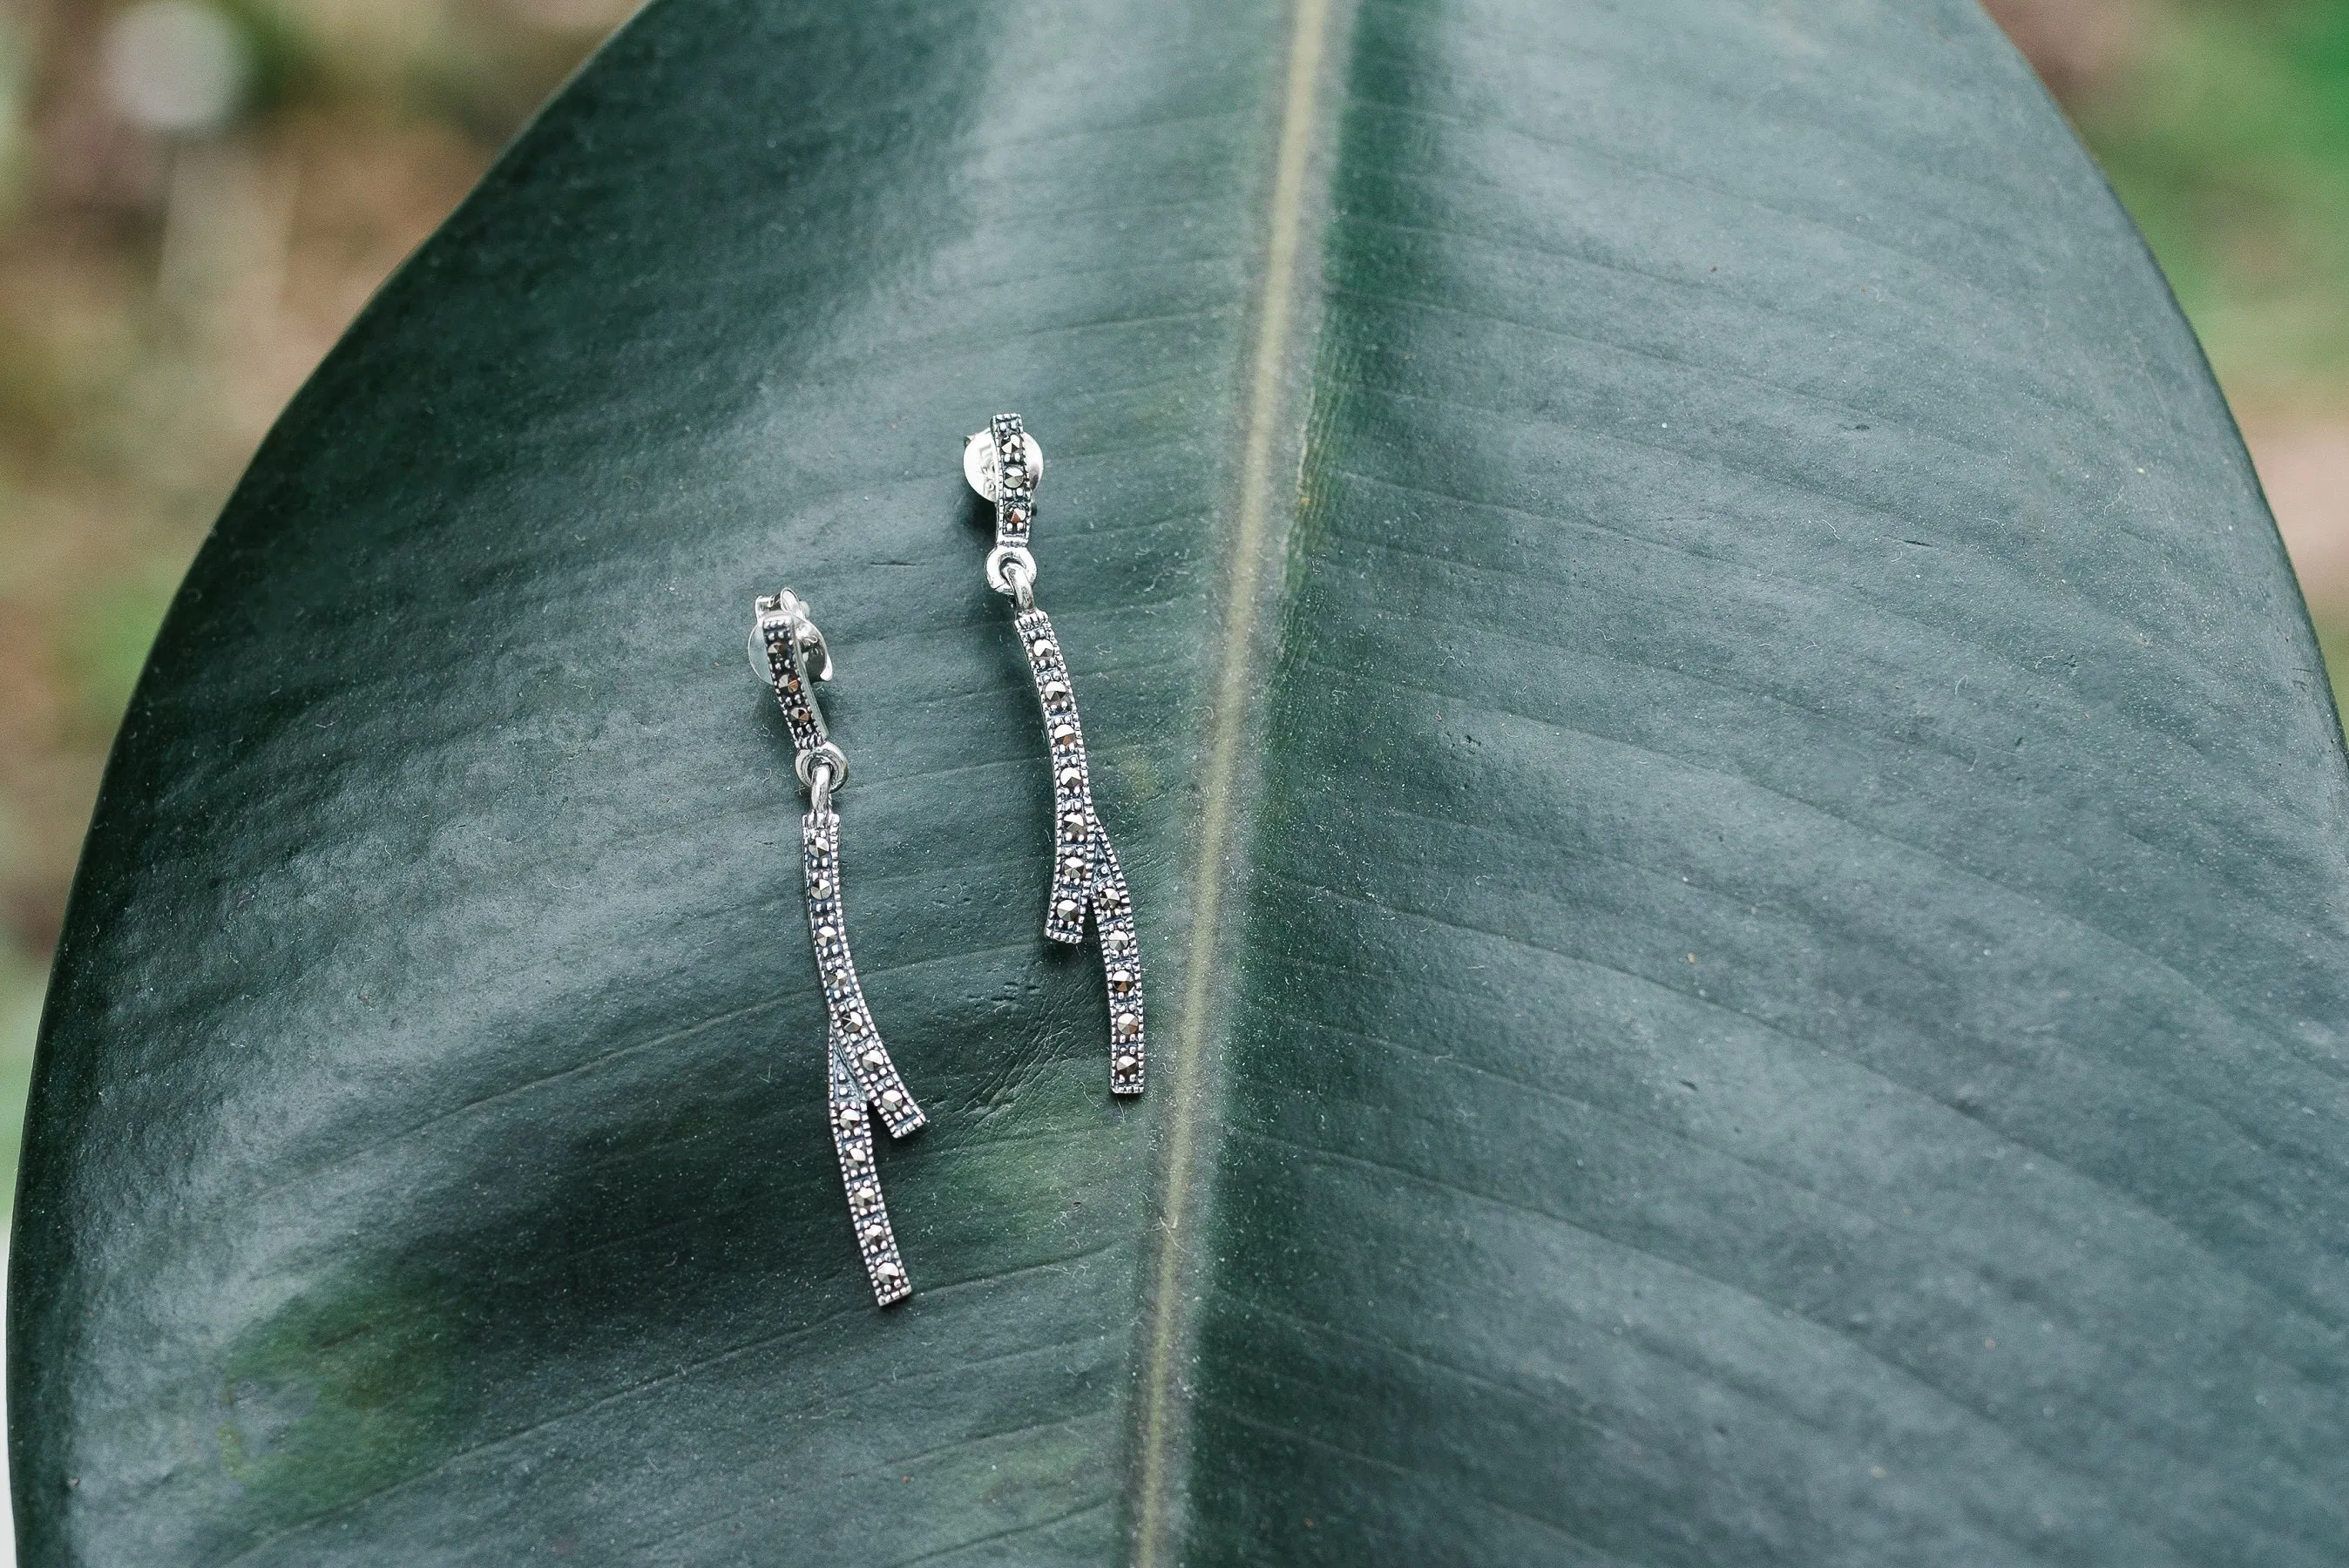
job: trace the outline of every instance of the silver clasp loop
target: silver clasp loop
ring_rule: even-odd
[[[1023,546],[999,546],[990,551],[985,564],[985,579],[992,590],[1014,598],[1021,612],[1034,608],[1033,591],[1037,574],[1036,562],[1031,552]]]
[[[830,810],[832,791],[836,779],[845,779],[845,760],[837,747],[828,742],[816,751],[800,753],[795,762],[795,769],[809,792],[811,814],[820,818]]]
[[[802,785],[810,790],[813,809],[820,812],[825,808],[831,791],[847,782],[848,768],[844,754],[837,745],[827,740],[813,748],[800,751],[795,756],[794,769]]]

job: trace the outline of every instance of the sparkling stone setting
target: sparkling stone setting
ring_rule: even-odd
[[[924,1126],[924,1115],[902,1082],[870,1016],[847,944],[840,897],[839,816],[827,806],[803,817],[803,861],[810,932],[827,1009],[828,1120],[841,1170],[854,1237],[878,1305],[887,1306],[912,1294],[875,1172],[873,1118],[876,1111],[893,1138],[904,1138]],[[843,782],[845,759],[831,746],[821,712],[808,688],[809,676],[828,676],[829,654],[809,667],[795,644],[794,617],[805,612],[784,593],[758,599],[752,645],[754,668],[764,652],[764,674],[779,701],[800,760],[803,783],[812,757],[825,754],[833,788]]]
[[[836,812],[809,813],[802,824],[810,924],[824,976],[829,1025],[828,1062],[832,1128],[857,1243],[879,1305],[888,1305],[912,1294],[874,1169],[873,1116],[876,1110],[893,1138],[904,1138],[925,1125],[924,1115],[904,1085],[872,1022],[846,943],[839,894],[839,819]]]

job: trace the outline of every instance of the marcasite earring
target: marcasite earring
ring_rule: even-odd
[[[1044,932],[1050,941],[1081,944],[1089,912],[1101,938],[1111,1013],[1111,1093],[1138,1096],[1145,1087],[1145,1053],[1141,964],[1131,892],[1091,798],[1087,758],[1068,668],[1050,622],[1033,600],[1038,566],[1029,546],[1043,455],[1017,414],[1002,414],[968,441],[964,456],[965,476],[972,488],[996,506],[996,542],[984,565],[988,586],[1015,601],[1016,622],[1042,706],[1055,783],[1055,849]]]
[[[912,1294],[879,1187],[868,1109],[878,1113],[894,1138],[904,1138],[925,1125],[923,1114],[904,1085],[873,1024],[845,939],[840,888],[839,822],[831,797],[847,780],[847,759],[832,740],[812,691],[812,682],[833,677],[828,646],[803,603],[787,591],[756,599],[749,652],[754,671],[771,686],[781,707],[796,752],[795,771],[810,799],[802,833],[808,916],[827,1010],[830,1121],[856,1239],[879,1305],[888,1305]]]

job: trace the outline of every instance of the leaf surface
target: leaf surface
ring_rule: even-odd
[[[1815,0],[811,4],[661,0],[602,53],[363,317],[274,431],[187,581],[118,744],[57,962],[28,1133],[11,1276],[12,1465],[29,1564],[811,1563],[2331,1563],[2349,1554],[2347,774],[2307,619],[2224,407],[2143,248],[2040,89],[1970,5]],[[823,1015],[801,913],[788,745],[740,655],[752,594],[789,584],[814,605],[833,647],[848,915],[874,1014],[932,1126],[881,1160],[916,1298],[872,1310],[823,1133]],[[1049,789],[1033,700],[958,470],[959,438],[1009,407],[1043,442],[1039,593],[1067,644],[1153,978],[1154,1088],[1136,1106],[1109,1102],[1097,965],[1042,948]]]

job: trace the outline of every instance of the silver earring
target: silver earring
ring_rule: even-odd
[[[903,1138],[923,1127],[926,1119],[903,1083],[873,1023],[846,942],[840,888],[839,821],[831,796],[847,781],[847,758],[830,738],[812,686],[833,676],[833,662],[826,644],[802,601],[788,591],[756,600],[750,653],[753,670],[775,691],[796,751],[795,771],[810,799],[802,834],[809,922],[827,1010],[830,1122],[855,1236],[879,1305],[887,1306],[912,1293],[879,1187],[869,1115],[876,1111],[894,1138]]]
[[[1091,797],[1086,753],[1069,671],[1050,622],[1033,600],[1038,566],[1029,546],[1043,455],[1017,414],[1000,414],[965,445],[964,468],[968,483],[996,508],[996,542],[985,563],[988,586],[1015,601],[1017,625],[1040,698],[1055,782],[1055,848],[1044,934],[1050,941],[1081,944],[1089,913],[1101,937],[1111,1015],[1111,1093],[1121,1096],[1140,1095],[1145,1084],[1145,1045],[1141,965],[1132,895]]]

